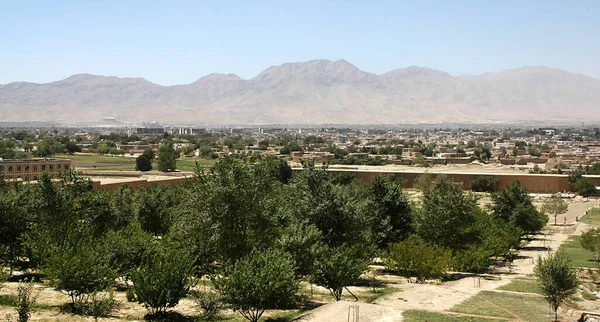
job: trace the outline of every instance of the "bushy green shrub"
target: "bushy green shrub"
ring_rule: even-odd
[[[214,279],[215,288],[222,294],[224,302],[229,304],[245,318],[252,322],[258,321],[266,309],[278,309],[290,307],[296,300],[295,295],[299,286],[294,273],[294,263],[289,254],[277,249],[273,249],[265,251],[254,251],[226,269],[223,276]]]
[[[336,301],[340,300],[342,295],[343,289],[356,283],[360,277],[366,270],[368,266],[368,262],[364,253],[357,249],[345,246],[341,246],[329,249],[321,256],[317,260],[315,270],[313,274],[313,282],[318,285],[327,288]]]
[[[83,244],[54,252],[48,260],[45,269],[48,274],[52,279],[52,283],[57,289],[65,291],[71,298],[73,306],[87,301],[90,295],[103,291],[113,284],[117,273],[110,267],[108,254],[101,243],[88,242]]]
[[[132,288],[128,288],[126,291],[126,298],[128,302],[135,302],[136,300],[135,290]]]
[[[497,191],[500,183],[499,180],[495,179],[494,177],[488,176],[477,176],[471,182],[471,190],[477,192],[492,192]]]
[[[441,278],[451,266],[451,251],[443,247],[427,243],[423,240],[414,236],[412,236],[404,241],[390,245],[390,249],[388,253],[384,258],[384,262],[387,268],[397,272],[408,279],[415,276],[417,283],[423,283],[426,279]]]
[[[18,287],[18,292],[17,296],[16,309],[18,318],[18,322],[27,322],[31,316],[32,307],[36,300],[33,294],[33,284],[28,283],[24,284],[20,284]]]
[[[98,321],[98,318],[105,317],[109,316],[121,307],[121,302],[114,299],[114,294],[111,290],[110,292],[104,294],[96,293],[90,296],[90,298],[88,302],[84,304],[85,306],[83,309],[85,315],[93,317],[95,321]]]
[[[195,302],[196,309],[200,311],[201,318],[207,321],[211,321],[216,318],[223,307],[223,302],[220,294],[214,290],[204,289],[199,290],[195,290],[191,292],[191,299]]]
[[[133,281],[137,298],[139,303],[143,303],[150,315],[159,315],[178,304],[180,300],[186,296],[191,286],[191,278],[193,275],[193,267],[194,259],[185,251],[177,247],[167,245],[147,255],[138,269],[131,272],[131,280]]]

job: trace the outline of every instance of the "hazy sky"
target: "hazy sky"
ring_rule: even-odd
[[[475,0],[471,1],[308,1],[255,1],[186,1],[132,0],[98,1],[71,0],[49,1],[0,0],[0,84],[17,81],[50,82],[78,73],[87,73],[128,77],[143,77],[153,82],[165,85],[190,83],[211,72],[234,73],[244,78],[252,78],[269,66],[283,63],[323,58],[332,60],[345,59],[365,71],[379,73],[412,65],[425,66],[449,72],[454,75],[492,72],[529,65],[545,65],[600,78],[600,1]]]

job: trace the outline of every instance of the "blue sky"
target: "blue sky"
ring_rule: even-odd
[[[449,72],[453,75],[493,72],[530,65],[544,65],[584,74],[600,79],[600,1],[538,1],[534,0],[504,1],[479,0],[467,1],[275,1],[169,1],[147,0],[94,1],[74,0],[51,1],[3,0],[0,4],[0,84],[16,81],[48,82],[62,79],[78,72],[125,77],[143,77],[153,82],[165,85],[190,83],[212,72],[233,73],[247,79],[255,76],[267,67],[283,63],[316,59],[345,59],[363,70],[378,73],[413,65],[425,66]]]

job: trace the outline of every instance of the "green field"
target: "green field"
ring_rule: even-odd
[[[579,220],[581,222],[592,225],[600,225],[600,208],[594,208],[589,211],[587,215],[582,216]]]
[[[562,244],[558,251],[569,257],[572,261],[572,265],[576,267],[596,268],[600,268],[600,263],[594,261],[594,253],[590,251],[583,249],[581,245],[581,236],[572,236]]]
[[[600,268],[600,263],[595,261],[594,260],[594,253],[590,251],[583,249],[581,245],[581,236],[570,236],[569,239],[562,244],[558,251],[571,258],[573,266],[577,267],[594,268]],[[594,226],[600,226],[600,208],[595,208],[590,210],[588,214],[581,217],[579,221]]]
[[[462,316],[433,312],[414,310],[409,310],[402,313],[404,319],[402,320],[409,322],[461,322],[466,321],[470,322],[489,321],[506,321],[506,319],[496,318],[484,318],[478,317]]]
[[[514,279],[511,283],[502,286],[497,289],[502,290],[508,291],[528,293],[542,294],[541,290],[538,285],[536,279],[532,277],[533,278],[518,278]]]
[[[451,309],[451,311],[459,313],[493,317],[524,321],[537,322],[548,322],[551,317],[550,311],[547,303],[543,297],[528,295],[511,294],[507,293],[488,291],[482,291],[477,295],[458,305]]]

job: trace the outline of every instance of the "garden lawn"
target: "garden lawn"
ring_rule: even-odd
[[[452,308],[451,311],[460,313],[502,318],[516,320],[535,322],[548,322],[551,318],[551,313],[548,305],[543,297],[488,291],[482,291],[477,295]]]
[[[574,267],[596,268],[600,268],[600,263],[594,261],[594,253],[590,251],[583,249],[581,245],[581,236],[570,236],[569,239],[562,244],[559,249],[558,252],[562,253],[570,258]]]
[[[426,321],[431,322],[460,322],[467,321],[471,322],[488,321],[506,321],[506,319],[496,318],[487,318],[453,315],[434,312],[413,310],[409,310],[402,313],[404,319],[403,320],[407,322],[422,322]]]
[[[596,226],[600,225],[600,208],[594,208],[589,211],[587,215],[582,216],[579,220],[579,221],[587,224]]]
[[[508,291],[528,293],[542,294],[542,293],[535,278],[531,277],[532,278],[518,278],[514,279],[511,283],[504,285],[498,288],[498,290],[503,290]]]

